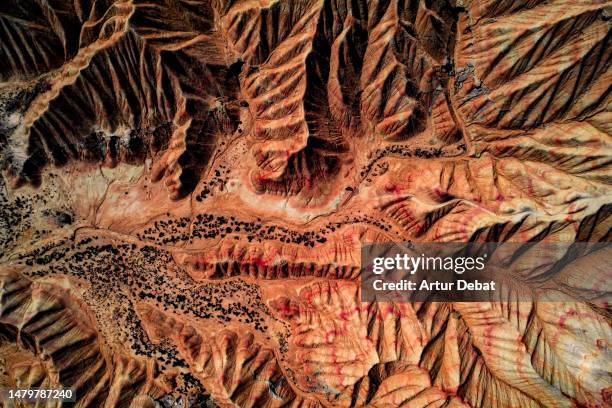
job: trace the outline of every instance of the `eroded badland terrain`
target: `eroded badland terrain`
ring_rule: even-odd
[[[521,407],[610,406],[612,397],[611,314],[607,301],[579,296],[568,302],[510,302],[502,295],[483,303],[361,303],[359,281],[361,244],[369,242],[448,242],[609,241],[612,222],[611,2],[590,0],[2,0],[0,8],[0,387],[75,387],[78,407]],[[610,284],[562,272],[554,279],[577,295]]]

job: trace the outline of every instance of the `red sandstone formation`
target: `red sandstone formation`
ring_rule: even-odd
[[[609,242],[612,222],[612,144],[610,22],[612,3],[596,0],[2,0],[0,12],[0,387],[75,387],[78,407],[521,407],[603,407],[612,405],[610,297],[584,298],[588,290],[609,294],[609,283],[582,272],[594,266],[579,260],[553,277],[573,298],[563,302],[541,299],[510,301],[502,294],[488,302],[362,302],[359,283],[361,244],[381,242]],[[602,270],[610,259],[602,256],[596,266]]]

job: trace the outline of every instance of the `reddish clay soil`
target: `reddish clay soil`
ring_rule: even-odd
[[[609,297],[585,297],[586,292],[610,293],[612,279],[597,282],[581,265],[553,277],[573,298],[565,302],[508,301],[507,292],[482,303],[363,303],[360,291],[361,244],[380,242],[609,242],[612,220],[611,2],[592,0],[0,0],[0,387],[75,387],[78,407],[518,407],[603,407],[612,405],[612,323]]]

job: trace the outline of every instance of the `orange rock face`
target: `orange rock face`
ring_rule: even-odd
[[[572,299],[510,301],[502,294],[488,302],[362,302],[360,285],[361,247],[365,243],[412,242],[609,242],[612,223],[611,2],[594,0],[2,0],[0,10],[0,388],[74,387],[77,407],[570,407],[603,407],[612,405],[610,272],[599,280],[585,272],[590,266],[580,262],[553,277]],[[600,258],[599,269],[611,264],[609,257]],[[586,297],[595,288],[602,297]]]

